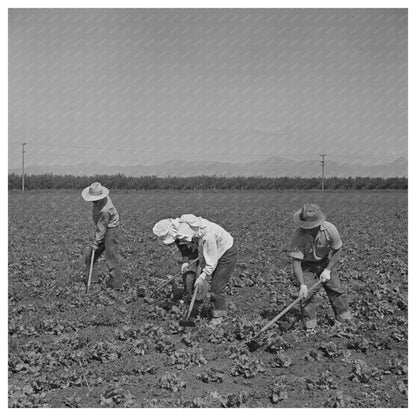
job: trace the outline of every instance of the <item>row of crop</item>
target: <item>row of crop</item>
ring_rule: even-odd
[[[320,178],[283,177],[275,178],[257,176],[249,177],[198,176],[192,177],[166,177],[148,176],[136,177],[126,176],[122,174],[86,176],[43,174],[25,176],[25,189],[31,190],[38,189],[82,189],[97,180],[111,189],[139,190],[156,189],[187,190],[212,189],[227,190],[308,190],[321,189],[322,183]],[[408,179],[404,177],[383,178],[369,177],[350,177],[346,178],[336,177],[330,177],[325,180],[325,189],[336,190],[361,190],[384,189],[395,189],[406,190],[408,186]],[[21,189],[22,179],[20,175],[14,174],[9,174],[8,181],[8,190]]]

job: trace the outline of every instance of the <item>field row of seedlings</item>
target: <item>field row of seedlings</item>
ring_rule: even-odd
[[[154,192],[114,193],[113,198],[122,216],[122,252],[125,281],[123,293],[119,294],[96,284],[86,296],[83,275],[82,253],[93,233],[88,205],[81,202],[76,192],[34,193],[23,194],[11,193],[9,199],[9,407],[383,407],[406,407],[408,378],[407,359],[407,193],[367,193],[331,194],[310,193],[216,193]],[[240,249],[239,262],[228,288],[228,315],[223,326],[214,330],[207,326],[208,298],[194,316],[195,329],[178,326],[188,306],[179,301],[180,286],[168,286],[151,297],[154,288],[179,268],[177,251],[159,245],[150,230],[158,219],[190,212],[218,221],[235,236]],[[355,327],[336,325],[323,289],[317,296],[319,326],[316,334],[307,335],[302,327],[297,307],[259,338],[257,348],[250,348],[252,336],[297,296],[297,288],[292,281],[286,243],[294,230],[290,214],[306,200],[313,200],[322,206],[340,231],[345,246],[340,276],[348,290]],[[101,279],[105,277],[104,263],[98,265]]]

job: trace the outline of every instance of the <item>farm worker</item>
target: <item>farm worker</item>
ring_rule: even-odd
[[[95,182],[81,192],[83,199],[89,202],[93,202],[92,215],[96,229],[94,241],[87,250],[85,260],[87,271],[89,270],[92,250],[95,250],[94,261],[94,265],[105,250],[105,256],[106,264],[110,277],[109,286],[117,290],[121,290],[123,282],[120,267],[120,256],[118,250],[118,237],[119,215],[109,196],[109,190],[97,182]],[[98,283],[98,279],[96,273],[92,276],[91,283]]]
[[[299,227],[296,231],[291,242],[290,255],[292,259],[293,272],[300,286],[299,295],[306,298],[308,293],[308,288],[314,284],[314,279],[319,278],[322,282],[337,320],[341,322],[348,321],[352,319],[347,300],[346,294],[340,283],[339,277],[335,267],[339,261],[342,247],[342,242],[336,227],[325,219],[325,216],[318,205],[307,203],[293,215],[294,222]],[[314,296],[301,303],[302,319],[307,330],[313,331],[317,325],[315,310]]]
[[[184,242],[174,238],[172,231],[177,229],[179,225],[179,220],[169,219],[164,219],[155,224],[153,228],[154,234],[158,236],[164,244],[169,245],[175,243],[181,254],[182,260],[181,270],[185,296],[188,297],[192,296],[193,288],[195,282],[196,276],[200,274],[200,265],[198,251],[198,244],[196,241]]]
[[[210,286],[212,308],[211,312],[212,318],[211,324],[214,326],[221,323],[222,319],[226,314],[226,305],[225,288],[230,279],[237,262],[237,248],[233,238],[227,231],[217,224],[191,214],[186,214],[174,221],[169,231],[173,238],[178,239],[181,243],[194,241],[198,243],[198,252],[202,254],[202,258],[205,264],[195,282],[195,286],[200,291],[204,291],[207,284],[207,278],[211,277],[211,288]]]

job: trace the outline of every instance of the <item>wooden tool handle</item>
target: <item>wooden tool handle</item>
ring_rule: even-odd
[[[296,299],[281,312],[266,325],[252,338],[255,338],[271,326],[284,315],[291,309],[301,301],[304,299],[300,296]],[[308,298],[310,293],[311,294],[313,290],[317,288],[322,282],[320,280],[314,284],[308,291]]]
[[[193,294],[193,295],[188,312],[186,319],[187,320],[188,320],[192,311],[196,298],[197,293],[198,291],[198,287],[195,287]]]
[[[164,282],[155,289],[152,291],[150,296],[152,296],[158,292],[160,290],[171,282],[183,272],[181,271],[180,271],[166,281]],[[188,267],[198,261],[198,259],[196,259],[190,262]]]
[[[93,248],[91,255],[91,259],[89,273],[87,284],[86,291],[87,295],[89,292],[89,288],[90,286],[92,273],[94,260],[95,252],[95,251]]]

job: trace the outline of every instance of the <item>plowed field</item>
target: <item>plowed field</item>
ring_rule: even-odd
[[[9,407],[407,407],[408,348],[407,192],[151,192],[111,192],[112,199],[121,216],[121,251],[125,281],[123,294],[116,295],[104,286],[105,264],[100,260],[98,267],[103,284],[92,286],[90,295],[84,292],[82,254],[93,235],[91,205],[83,201],[79,191],[42,192],[9,192],[9,274],[8,278],[9,346]],[[239,248],[239,261],[228,289],[228,315],[223,326],[215,330],[207,327],[206,309],[209,301],[199,309],[195,328],[182,328],[177,324],[184,316],[186,305],[179,302],[180,280],[151,297],[151,290],[180,268],[177,249],[162,246],[152,233],[152,226],[159,219],[178,216],[185,213],[192,213],[220,224],[234,236]],[[254,334],[297,296],[288,255],[288,244],[295,229],[291,214],[305,202],[318,203],[340,232],[345,247],[339,273],[347,290],[356,327],[336,326],[324,290],[317,294],[319,327],[316,334],[307,337],[302,327],[297,306],[259,339],[260,348],[251,351],[246,344]]]

